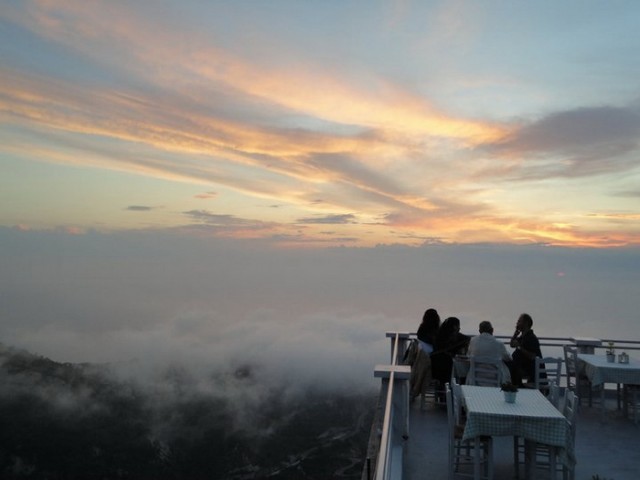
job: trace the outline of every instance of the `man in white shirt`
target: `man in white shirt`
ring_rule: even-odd
[[[468,349],[468,356],[489,357],[502,361],[500,367],[504,381],[510,380],[510,374],[507,365],[503,362],[511,362],[511,356],[506,349],[506,345],[493,336],[493,328],[491,323],[487,321],[482,321],[479,325],[479,332],[480,334],[471,338]]]

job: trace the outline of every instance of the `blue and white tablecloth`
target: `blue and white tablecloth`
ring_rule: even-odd
[[[628,364],[623,364],[616,362],[611,363],[607,362],[606,355],[588,354],[577,354],[578,362],[577,369],[579,373],[584,373],[595,387],[604,383],[615,383],[631,385],[640,385],[640,361],[630,357]]]
[[[466,425],[463,434],[463,439],[468,440],[478,436],[517,436],[540,443],[562,447],[566,445],[569,433],[569,424],[565,417],[556,409],[540,391],[533,389],[520,389],[515,403],[507,403],[504,399],[504,393],[498,388],[462,385],[463,403],[467,413]]]

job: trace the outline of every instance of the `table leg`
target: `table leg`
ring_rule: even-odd
[[[628,419],[628,406],[629,394],[629,390],[626,384],[623,384],[622,401],[623,402],[622,407],[623,415],[624,419]]]
[[[557,447],[555,447],[549,446],[549,458],[550,480],[556,480],[556,474],[557,470],[556,465],[556,461]]]
[[[480,445],[480,437],[476,436],[474,440],[474,480],[480,480],[482,476],[480,466],[480,456],[481,452]]]
[[[534,442],[525,438],[524,442],[525,448],[525,480],[534,480],[535,475],[535,442]]]

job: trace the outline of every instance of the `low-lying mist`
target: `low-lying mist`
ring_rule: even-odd
[[[175,363],[152,364],[135,359],[111,364],[78,364],[62,363],[0,344],[0,473],[3,478],[52,478],[205,479],[268,478],[359,478],[376,397],[373,390],[349,389],[274,375],[271,369],[248,360],[226,369],[220,365],[207,369],[204,365]]]

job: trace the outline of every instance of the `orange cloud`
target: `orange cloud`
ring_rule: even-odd
[[[312,116],[337,123],[428,136],[454,138],[470,144],[499,140],[509,132],[505,126],[455,117],[440,111],[422,97],[394,86],[381,79],[369,79],[369,88],[331,74],[322,66],[268,67],[236,56],[214,45],[200,32],[193,32],[187,37],[182,29],[166,25],[161,30],[156,22],[126,5],[107,2],[67,1],[37,4],[22,22],[39,32],[74,49],[93,55],[96,49],[109,48],[118,50],[123,58],[130,57],[136,60],[129,63],[130,68],[154,81],[159,81],[183,91],[200,91],[197,86],[212,82],[227,85],[235,91]]]

